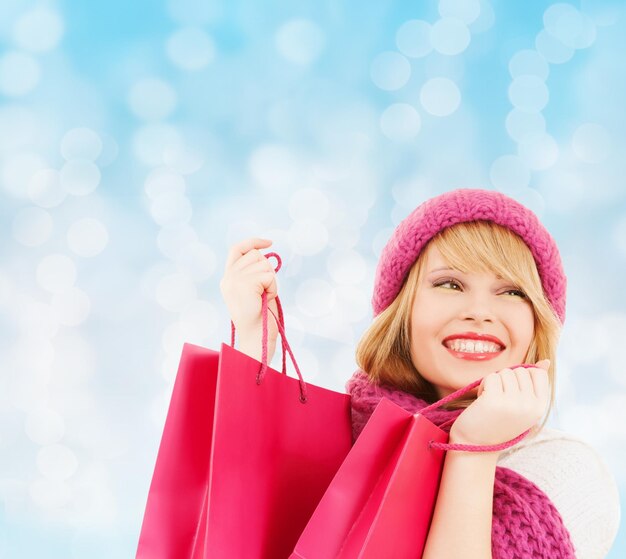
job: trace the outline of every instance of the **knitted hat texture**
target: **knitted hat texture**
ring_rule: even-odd
[[[432,198],[420,205],[398,225],[381,254],[376,272],[372,304],[375,316],[381,313],[396,297],[411,267],[428,241],[445,228],[459,223],[480,220],[490,221],[505,227],[520,236],[530,249],[536,263],[546,297],[562,323],[565,319],[566,280],[559,252],[555,241],[533,212],[515,200],[499,192],[477,189],[457,189]]]

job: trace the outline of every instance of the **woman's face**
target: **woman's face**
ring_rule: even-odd
[[[511,283],[499,278],[492,272],[476,272],[464,273],[450,268],[437,248],[431,243],[424,254],[424,268],[421,280],[417,288],[411,313],[411,350],[413,363],[422,376],[435,387],[441,398],[492,372],[522,363],[528,350],[534,334],[534,314],[531,304]]]

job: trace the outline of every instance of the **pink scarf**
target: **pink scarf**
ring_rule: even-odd
[[[495,475],[492,532],[492,554],[494,559],[575,559],[575,552],[568,532],[558,511],[548,497],[533,483],[511,469],[497,466]],[[358,370],[345,386],[351,396],[353,439],[357,438],[380,400],[384,396],[411,413],[416,413],[429,404],[425,401],[387,385],[377,385],[370,382],[365,372]],[[457,417],[463,410],[434,409],[426,413],[428,419],[439,426]],[[447,432],[451,429],[449,425],[440,427]]]

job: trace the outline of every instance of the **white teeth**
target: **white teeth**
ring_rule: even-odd
[[[478,341],[455,339],[445,343],[447,347],[455,351],[470,353],[495,353],[500,351],[501,349],[499,345],[488,341]]]

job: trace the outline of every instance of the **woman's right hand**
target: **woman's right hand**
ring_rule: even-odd
[[[264,291],[267,293],[268,307],[278,318],[278,310],[276,302],[277,292],[276,274],[273,263],[258,250],[268,248],[273,241],[259,238],[250,238],[232,246],[228,254],[224,274],[220,282],[220,289],[232,320],[237,331],[239,350],[260,361],[262,352],[262,333],[261,296]],[[268,363],[270,363],[275,350],[278,328],[274,319],[270,314],[268,320]]]

